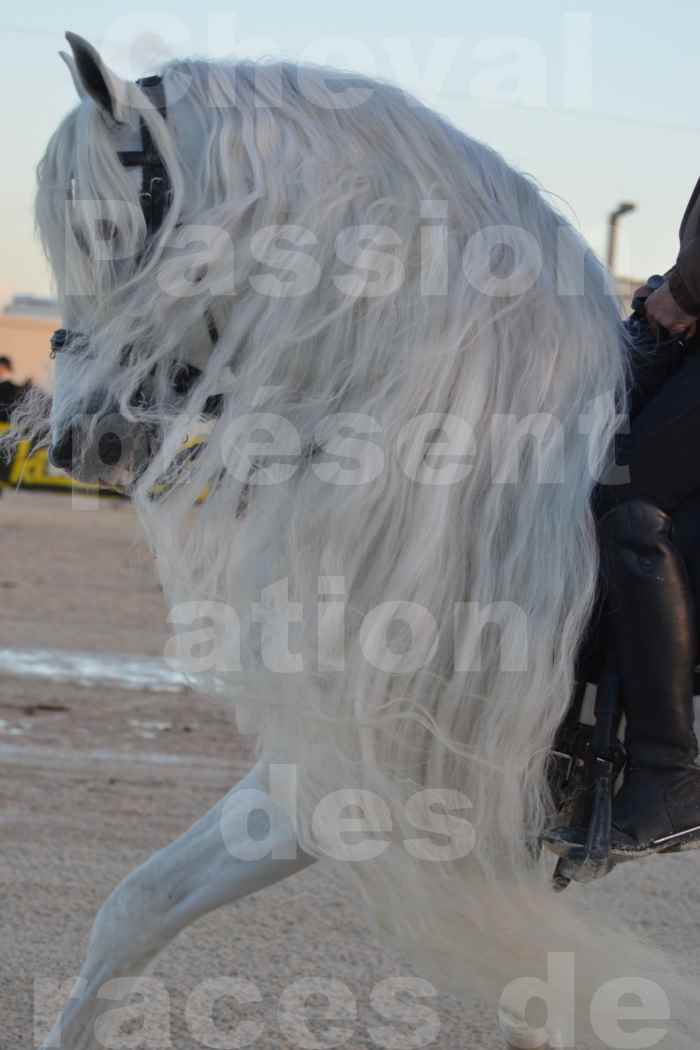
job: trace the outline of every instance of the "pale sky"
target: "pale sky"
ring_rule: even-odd
[[[100,4],[33,0],[31,6],[14,5],[0,16],[3,60],[0,72],[3,99],[0,288],[0,302],[16,292],[50,294],[50,280],[33,233],[34,168],[54,127],[74,102],[74,89],[58,54],[66,28],[89,38],[121,74],[134,77],[154,69],[158,56],[188,55],[307,58],[396,80],[450,118],[458,127],[497,148],[513,165],[529,173],[563,202],[562,206],[599,253],[604,253],[607,214],[622,199],[635,201],[639,211],[623,220],[618,273],[641,277],[666,270],[674,261],[681,215],[700,170],[700,114],[696,98],[700,5],[689,0],[581,0],[494,0],[490,3],[441,0],[270,0],[241,7],[183,1],[101,0]]]

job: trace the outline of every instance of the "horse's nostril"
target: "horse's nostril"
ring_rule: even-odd
[[[100,437],[98,445],[98,452],[101,464],[110,467],[115,467],[120,463],[123,453],[123,446],[121,438],[117,433],[107,432]]]
[[[49,459],[53,466],[60,469],[69,469],[73,464],[74,450],[73,431],[73,427],[68,427],[63,433],[58,441],[53,444],[49,452]]]

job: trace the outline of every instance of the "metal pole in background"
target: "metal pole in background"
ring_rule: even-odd
[[[616,258],[618,223],[620,218],[625,215],[636,210],[636,204],[629,202],[623,202],[618,205],[617,209],[610,214],[609,219],[608,237],[607,260],[607,265],[610,272],[614,274],[614,270]]]

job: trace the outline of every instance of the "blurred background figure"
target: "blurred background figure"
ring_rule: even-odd
[[[13,380],[14,369],[12,359],[6,356],[0,356],[0,423],[9,422],[12,410],[14,406],[27,389],[28,383],[22,385],[16,384]]]

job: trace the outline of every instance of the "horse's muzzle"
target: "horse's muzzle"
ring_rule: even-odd
[[[59,438],[51,447],[49,451],[49,460],[54,467],[64,470],[68,473],[78,472],[83,458],[80,447],[80,433],[79,428],[71,425],[64,430]],[[99,435],[94,457],[97,461],[96,465],[104,467],[106,471],[112,471],[121,464],[125,456],[125,442],[119,434],[109,431]]]

